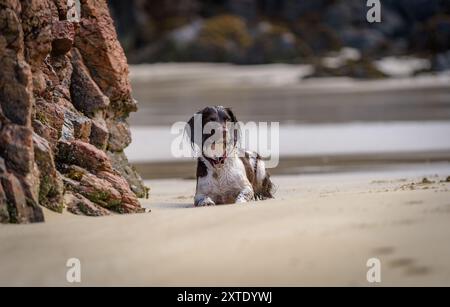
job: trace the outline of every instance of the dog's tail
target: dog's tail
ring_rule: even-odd
[[[254,192],[254,200],[263,200],[267,199],[274,198],[274,194],[276,189],[275,185],[271,181],[269,172],[266,170],[264,161],[258,153],[250,151],[244,151],[245,155],[240,157],[241,161],[243,162],[248,180],[252,184]]]
[[[274,195],[276,188],[270,178],[270,174],[269,174],[266,169],[266,174],[259,188],[255,193],[255,199],[260,200],[262,200],[274,198]]]
[[[255,200],[262,200],[274,198],[275,186],[272,181],[270,177],[270,173],[266,170],[265,164],[261,156],[256,153],[255,174],[257,181],[257,187],[255,190]]]

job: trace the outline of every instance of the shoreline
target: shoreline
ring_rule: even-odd
[[[371,171],[379,169],[383,170],[400,165],[426,165],[430,163],[442,162],[450,165],[450,151],[436,151],[434,152],[422,152],[378,153],[362,155],[333,155],[311,156],[293,156],[281,157],[279,165],[275,168],[269,170],[270,174],[277,175],[327,174],[340,173],[362,172]],[[176,161],[130,162],[144,179],[164,179],[173,178],[190,179],[194,178],[196,166],[196,159],[185,159],[187,160]]]
[[[450,161],[450,121],[434,121],[432,122],[397,122],[375,123],[356,123],[313,125],[280,125],[279,130],[279,152],[257,147],[247,147],[248,150],[253,150],[262,154],[270,152],[276,155],[274,161],[279,157],[280,164],[273,171],[277,174],[284,174],[289,173],[289,167],[301,169],[292,173],[311,172],[307,168],[325,171],[334,167],[342,168],[347,166],[353,169],[358,166],[399,163],[412,163]],[[191,175],[189,168],[194,169],[195,159],[192,155],[192,149],[185,139],[182,143],[185,157],[175,157],[172,152],[173,142],[180,141],[178,134],[172,134],[169,126],[151,126],[149,127],[131,127],[133,141],[125,151],[130,162],[136,166],[143,178],[166,178],[170,177],[181,178]],[[252,129],[249,138],[263,135],[263,139],[270,140],[268,131]]]

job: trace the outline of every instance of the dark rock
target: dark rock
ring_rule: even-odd
[[[64,165],[61,169],[64,175],[64,183],[67,189],[82,195],[95,204],[112,211],[123,213],[133,213],[142,212],[142,209],[136,195],[131,191],[127,181],[116,172],[104,171],[99,171],[94,174],[81,167],[73,165]]]
[[[108,171],[112,171],[112,167],[111,162],[109,158],[106,153],[100,150],[94,146],[90,144],[78,140],[68,142],[60,141],[58,144],[57,158],[59,162],[65,163],[70,165],[73,164],[87,169],[94,172],[103,170]]]
[[[270,22],[260,22],[254,35],[254,42],[252,46],[248,51],[245,59],[245,63],[258,64],[283,62],[296,63],[301,62],[304,58],[312,55],[312,50],[288,28],[269,23]]]
[[[406,40],[406,36],[409,32],[407,21],[400,12],[390,7],[386,6],[382,10],[382,22],[374,24],[374,28],[375,28],[379,31],[384,34],[387,39],[391,37],[396,37],[398,38],[403,36]]]
[[[101,119],[93,119],[92,122],[90,138],[90,143],[102,150],[106,150],[108,142],[109,136],[109,132],[107,128],[105,120]]]
[[[422,22],[442,12],[449,11],[449,7],[448,2],[439,0],[384,0],[383,3],[388,5],[396,9],[401,12],[404,12],[407,16],[408,21]]]
[[[136,110],[136,106],[131,97],[131,87],[128,75],[129,72],[125,55],[121,46],[117,39],[116,32],[113,25],[106,2],[102,2],[91,0],[81,0],[81,18],[79,33],[75,39],[75,45],[80,52],[86,65],[90,70],[92,77],[105,95],[112,101],[124,101],[123,106],[130,112]]]
[[[432,67],[434,71],[436,71],[441,72],[450,70],[450,51],[447,51],[447,52],[436,54],[438,55],[435,55],[432,61]]]
[[[97,173],[98,177],[105,180],[111,184],[116,190],[120,192],[121,196],[122,204],[127,204],[134,208],[140,209],[140,204],[135,194],[131,191],[127,181],[118,174],[114,174],[110,172],[101,171]],[[136,209],[132,210],[136,213]]]
[[[62,98],[70,103],[71,108],[73,108],[70,91],[71,82],[73,70],[73,68],[69,53],[66,55],[52,56],[48,58],[48,64],[47,68],[51,66],[52,70],[47,70],[45,71],[47,78],[51,78],[52,81],[53,91],[52,95],[55,99]]]
[[[63,186],[62,181],[57,172],[56,169],[52,150],[48,142],[43,138],[34,133],[33,139],[35,159],[40,172],[39,201],[41,205],[51,210],[58,212],[62,212],[63,208]]]
[[[3,125],[7,124],[8,122],[9,124],[9,121],[5,116],[3,113],[1,105],[0,106],[0,130],[2,129]]]
[[[1,184],[3,187],[4,193],[7,199],[8,209],[10,216],[10,222],[16,223],[20,223],[21,217],[25,217],[27,215],[26,208],[27,208],[26,199],[19,181],[13,174],[7,173],[0,176]]]
[[[421,183],[424,184],[430,184],[434,183],[434,182],[425,177],[423,178]]]
[[[36,119],[32,121],[32,125],[34,132],[40,136],[41,137],[47,140],[53,151],[56,149],[57,143],[59,136],[58,137],[58,132],[55,128],[47,126],[47,125]]]
[[[344,46],[355,48],[364,52],[368,54],[375,54],[384,48],[385,48],[388,42],[386,38],[382,32],[373,29],[369,29],[349,27],[343,30],[340,34],[340,38]]]
[[[36,100],[37,107],[35,118],[40,123],[33,123],[33,126],[39,129],[39,134],[43,133],[51,139],[45,138],[53,144],[60,138],[63,140],[72,140],[78,138],[87,141],[90,133],[90,119],[76,111],[71,104],[66,100],[62,98],[55,100],[58,102],[47,102],[41,99]],[[51,131],[45,131],[48,127],[52,128]],[[58,131],[55,135],[54,131]]]
[[[30,65],[33,71],[40,69],[44,60],[49,54],[52,48],[52,31],[51,27],[53,22],[56,21],[56,16],[52,16],[52,12],[53,2],[49,0],[33,1],[27,0],[29,1],[21,1],[22,9],[21,17],[22,21],[22,27],[24,35],[25,55],[26,60]]]
[[[3,189],[2,184],[0,179],[0,223],[5,223],[9,222],[9,215],[7,201],[6,195]],[[2,177],[7,172],[6,170],[6,166],[3,158],[0,157],[0,177]]]
[[[51,74],[47,74],[42,71],[42,70],[38,69],[33,72],[32,79],[33,91],[34,97],[44,97],[46,94],[48,87],[53,85],[52,79],[56,80],[56,76],[55,78],[50,78],[49,75]]]
[[[336,51],[342,48],[343,44],[341,39],[334,29],[325,24],[318,22],[309,22],[301,19],[297,22],[293,28],[293,32],[311,49],[313,53],[317,55],[324,54],[330,51]]]
[[[144,185],[142,179],[134,167],[129,163],[127,158],[124,152],[106,152],[112,161],[114,170],[121,174],[127,181],[131,189],[136,195],[137,197],[142,198],[148,198],[149,194],[149,188]]]
[[[388,77],[382,72],[368,59],[363,58],[358,60],[347,60],[342,66],[336,67],[328,67],[320,63],[316,63],[315,68],[315,72],[306,78],[331,77],[349,77],[357,79],[380,79]]]
[[[53,40],[52,43],[52,55],[63,55],[70,51],[72,47],[75,35],[75,28],[73,23],[65,20],[66,21],[59,21],[53,22],[52,27]]]
[[[91,120],[82,114],[78,114],[70,110],[66,110],[64,117],[64,124],[62,130],[61,140],[68,141],[74,140],[76,139],[80,140],[84,142],[89,142],[89,137],[91,133]]]
[[[105,109],[109,104],[109,98],[104,95],[96,83],[95,83],[90,74],[87,67],[86,67],[78,50],[75,47],[72,51],[72,64],[74,69],[73,72],[70,90],[73,103],[78,110],[88,115],[93,115],[96,111]]]
[[[76,181],[81,181],[82,177],[89,172],[85,169],[81,167],[74,165],[61,164],[59,168],[63,175],[63,181],[69,185],[75,186],[77,185]]]
[[[5,191],[4,193],[3,188],[1,182],[0,183],[0,223],[6,223],[10,221],[9,215],[7,201]]]
[[[84,116],[78,115],[72,122],[74,129],[74,137],[85,142],[89,142],[89,140],[91,133],[91,120]]]
[[[65,0],[53,0],[54,3],[58,12],[59,21],[60,20],[67,20],[67,16],[69,5],[69,1]]]
[[[24,176],[31,172],[34,162],[33,153],[32,132],[30,128],[14,124],[8,124],[3,126],[0,132],[0,154],[6,161],[6,165],[20,174]]]
[[[119,206],[114,207],[113,210],[118,213],[123,214],[141,213],[148,212],[147,210],[139,206],[140,207],[138,207],[133,204],[127,203],[121,203],[121,205]]]
[[[184,49],[190,58],[195,61],[208,62],[242,62],[246,55],[247,49],[251,47],[253,43],[253,38],[248,28],[244,19],[239,16],[228,14],[222,14],[207,19],[203,22],[197,36],[189,45],[189,47]],[[175,54],[179,51],[169,43],[164,45],[161,53],[160,51],[161,56],[168,56],[165,54]],[[171,60],[169,57],[165,60]]]
[[[6,196],[8,205],[9,217],[9,222],[16,223],[43,222],[44,218],[42,210],[37,204],[27,197],[25,192],[18,178],[12,174],[8,173],[1,176],[0,177],[4,192]]]
[[[114,120],[109,119],[106,122],[109,133],[108,146],[107,144],[108,151],[116,152],[117,151],[121,151],[128,146],[131,142],[131,134],[128,123],[122,120]]]
[[[29,64],[25,62],[23,57],[24,39],[19,17],[21,12],[19,3],[15,1],[9,1],[4,4],[8,7],[0,10],[0,24],[2,29],[0,33],[0,45],[3,46],[1,51],[0,64],[1,69],[0,78],[0,104],[6,117],[15,124],[26,125],[30,123],[31,106],[32,96],[32,85],[31,70]]]
[[[48,140],[52,143],[56,143],[61,135],[65,120],[65,108],[59,105],[52,102],[48,102],[42,99],[36,99],[36,110],[35,119],[47,126],[52,128],[57,131],[57,139]]]
[[[7,172],[6,165],[4,160],[1,156],[0,159],[0,175],[8,173]]]
[[[365,22],[366,13],[367,9],[364,2],[357,0],[349,0],[345,1],[336,1],[326,8],[323,12],[324,20],[327,25],[336,30],[341,30],[350,26],[353,24],[361,24]]]
[[[69,172],[67,175],[70,180],[65,180],[66,189],[79,193],[91,201],[105,208],[114,209],[122,204],[122,195],[114,188],[112,184],[105,180],[97,177],[85,170],[75,169],[73,167],[69,167]]]
[[[68,211],[74,214],[80,215],[93,216],[104,216],[111,215],[110,211],[92,202],[88,199],[81,195],[71,192],[67,192],[64,196],[64,201]]]

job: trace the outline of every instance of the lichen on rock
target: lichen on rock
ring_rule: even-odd
[[[131,94],[127,61],[120,45],[105,1],[79,0],[0,0],[0,105],[0,222],[25,223],[43,221],[44,217],[40,205],[54,211],[61,212],[65,206],[69,212],[93,216],[108,215],[112,212],[124,213],[143,212],[136,195],[145,196],[146,189],[139,176],[126,160],[123,150],[132,141],[126,119],[130,112],[136,111],[137,105]],[[117,155],[124,156],[120,159],[111,159]]]

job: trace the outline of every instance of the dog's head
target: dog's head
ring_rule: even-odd
[[[234,114],[231,109],[221,106],[216,106],[212,107],[207,107],[194,114],[187,124],[186,128],[192,147],[198,146],[201,150],[202,155],[209,159],[214,164],[223,162],[229,152],[237,145],[239,134],[236,116]]]

